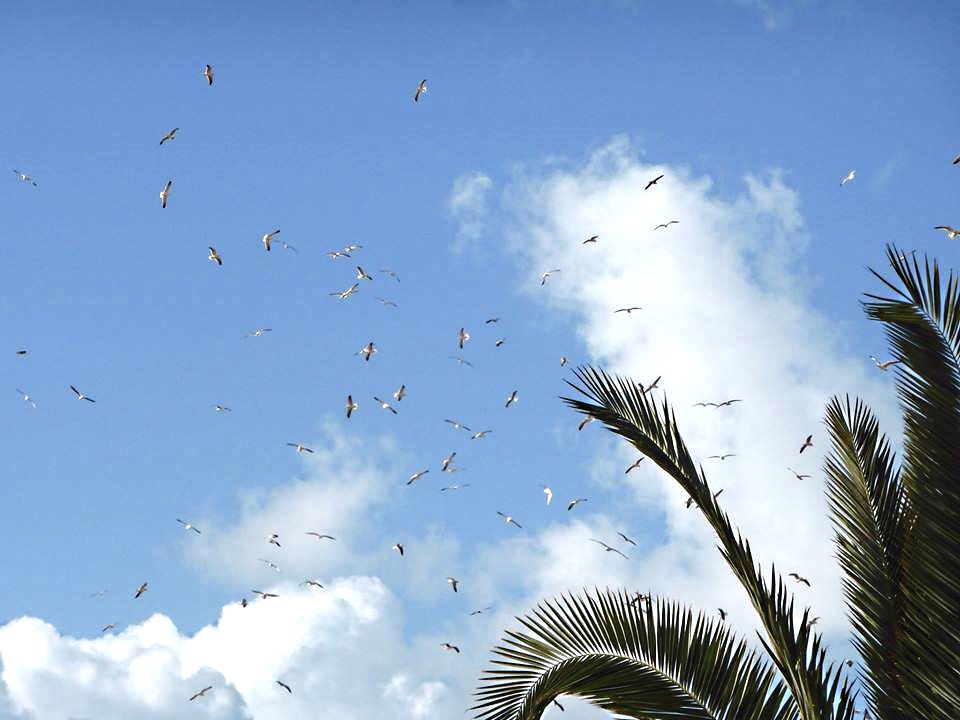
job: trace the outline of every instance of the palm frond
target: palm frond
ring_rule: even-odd
[[[540,604],[530,615],[518,619],[526,632],[509,632],[495,652],[494,668],[486,671],[476,694],[478,717],[487,720],[535,720],[558,695],[579,696],[610,712],[642,720],[792,720],[797,717],[796,707],[770,665],[733,635],[726,626],[664,599],[633,603],[626,591],[596,591]]]

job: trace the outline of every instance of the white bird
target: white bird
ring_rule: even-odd
[[[375,298],[383,305],[389,307],[398,307],[397,303],[393,300],[382,298]]]
[[[278,229],[271,232],[265,233],[262,237],[262,242],[264,246],[265,250],[269,252],[271,249],[271,241],[275,235],[279,234],[280,230]]]
[[[493,432],[492,430],[483,430],[475,433],[471,435],[471,440],[482,439],[487,435]]]
[[[464,327],[461,327],[458,334],[458,345],[460,349],[463,349],[464,345],[471,337],[469,333],[465,331]]]
[[[161,146],[166,142],[171,140],[175,138],[176,134],[179,130],[179,128],[174,128],[163,136],[159,144]]]
[[[175,518],[177,522],[182,525],[185,531],[193,531],[198,534],[201,534],[201,530],[191,523],[183,521],[179,518]]]
[[[454,429],[462,429],[469,432],[472,432],[470,428],[462,424],[458,421],[450,419],[445,419],[445,422],[452,425]]]
[[[261,599],[274,598],[279,597],[279,595],[273,593],[265,592],[260,590],[252,589],[251,592],[261,597]]]
[[[280,536],[276,533],[272,533],[267,536],[268,542],[273,545],[277,546],[278,548],[282,547],[278,540]]]
[[[449,472],[457,453],[454,451],[442,460],[442,472]]]
[[[568,359],[564,356],[560,356],[560,366],[563,367],[568,363]]]
[[[400,543],[396,543],[390,548],[396,550],[402,557],[404,554],[404,546]]]
[[[209,253],[207,258],[219,266],[222,266],[222,259],[214,246],[208,246]]]
[[[955,240],[960,234],[960,230],[955,229],[950,226],[937,226],[933,229],[944,230],[950,240]]]
[[[425,475],[429,473],[429,469],[417,472],[410,476],[406,484],[409,485],[420,479]]]
[[[210,64],[206,64],[204,69],[202,73],[207,80],[208,86],[212,86],[214,81],[214,74],[212,66]]]
[[[16,390],[21,396],[23,401],[28,403],[34,408],[36,408],[36,404],[30,395],[26,392],[18,388]]]
[[[422,79],[418,85],[415,92],[414,101],[418,102],[421,95],[427,92],[427,88],[426,79]]]
[[[29,183],[36,187],[38,186],[32,177],[15,169],[13,171],[16,173],[21,181]]]
[[[270,328],[259,328],[255,330],[247,333],[247,336],[252,337],[259,337],[263,336],[266,332],[270,332],[273,330]]]
[[[374,400],[380,404],[381,409],[388,410],[395,415],[399,412],[394,408],[387,402],[374,396]]]
[[[327,539],[333,541],[337,540],[335,537],[327,534],[322,534],[316,531],[308,531],[304,533],[315,537],[319,540]]]
[[[170,193],[172,186],[172,180],[168,180],[163,190],[161,190],[159,194],[161,201],[161,207],[166,209],[168,197]]]
[[[301,585],[304,585],[321,589],[324,589],[324,585],[315,580],[309,579],[302,582]]]
[[[505,404],[505,408],[509,408],[514,403],[518,402],[518,391],[514,390],[508,397]]]
[[[284,249],[289,250],[295,253],[299,252],[296,247],[295,247],[291,245],[287,242],[285,241],[281,241],[281,245]]]
[[[446,486],[440,489],[442,493],[447,491],[463,489],[471,486],[468,482],[464,484],[458,484]]]
[[[856,170],[852,170],[841,180],[841,187],[849,182],[852,182],[855,178]]]
[[[134,599],[137,599],[145,593],[148,589],[148,583],[144,581],[138,588],[134,596]]]
[[[551,504],[553,497],[553,493],[552,489],[548,486],[542,486],[543,492],[546,497],[546,503],[548,506]]]
[[[544,286],[546,282],[552,274],[562,271],[559,269],[554,269],[543,272],[540,276],[540,286]]]
[[[640,465],[645,458],[641,457],[632,464],[626,469],[624,474],[627,474],[634,469],[639,469]]]
[[[342,291],[338,291],[327,293],[331,296],[335,296],[342,300],[346,299],[357,292],[359,288],[359,283],[355,283],[346,289]]]
[[[285,445],[295,448],[298,453],[314,453],[314,450],[300,443],[295,443],[289,442]]]
[[[373,354],[377,353],[377,350],[373,341],[371,341],[359,351],[359,354],[363,355],[365,361],[369,361]]]
[[[620,555],[626,559],[630,559],[624,553],[617,549],[607,544],[602,541],[590,538],[590,540],[604,547],[607,552],[613,552]]]
[[[393,394],[394,399],[399,402],[403,400],[406,395],[405,385],[401,383],[401,385]]]
[[[389,269],[381,269],[379,272],[387,274],[390,277],[394,279],[399,283],[399,278],[396,272]]]
[[[901,361],[894,359],[887,360],[885,361],[881,361],[877,358],[871,355],[870,358],[875,364],[877,368],[883,371],[887,371],[889,367],[895,364],[899,364]]]
[[[84,400],[92,403],[97,401],[92,398],[87,396],[82,393],[74,386],[70,385],[70,389],[76,394],[78,400]]]
[[[351,416],[353,411],[358,409],[358,404],[353,400],[352,395],[348,395],[347,398],[345,407],[346,411],[346,417],[349,419]]]
[[[356,268],[356,276],[358,280],[365,280],[372,281],[373,279],[359,264]]]
[[[265,564],[276,572],[280,573],[280,567],[271,561],[263,558],[258,558],[259,561]]]
[[[455,359],[459,364],[468,366],[469,367],[473,367],[472,363],[459,356],[450,356],[449,355],[450,359]]]
[[[454,592],[458,592],[459,580],[454,577],[447,577],[447,581],[451,586]]]
[[[325,254],[333,260],[336,260],[342,257],[352,257],[349,253],[342,250],[336,250],[334,251],[330,251]]]
[[[515,521],[513,517],[504,513],[500,511],[496,511],[498,515],[504,518],[505,523],[513,525],[518,528],[523,529],[521,525]]]
[[[569,511],[573,509],[577,505],[583,502],[589,501],[585,498],[577,498],[572,500],[568,503],[567,510]]]
[[[495,340],[495,347],[501,347],[505,342],[505,338],[499,338]]]

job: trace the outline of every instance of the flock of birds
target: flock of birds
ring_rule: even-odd
[[[343,302],[360,291],[361,284],[375,279],[362,266],[356,265],[355,281],[345,289],[328,293]],[[620,547],[597,538],[589,539],[606,552],[630,560],[624,550],[638,543],[625,533],[618,531]],[[393,402],[374,396],[373,400],[380,409],[397,415],[398,411],[392,402],[401,403],[407,392],[406,385],[400,385],[392,395]],[[475,431],[455,419],[445,419],[453,429],[468,432],[471,440],[481,440],[494,431],[489,429]],[[693,407],[720,410],[744,402],[740,397],[725,400],[696,402]],[[351,258],[363,246],[351,245],[325,253],[332,260]],[[440,473],[452,474],[462,470],[455,463],[457,452],[451,452],[440,463]],[[166,209],[171,199],[173,180],[167,180],[159,194],[161,209]],[[276,229],[262,234],[261,241],[265,251],[270,252],[281,230]],[[462,326],[454,337],[459,351],[463,351],[472,335]],[[350,419],[360,406],[352,394],[347,394],[344,407],[346,418]],[[369,363],[378,350],[371,340],[356,353]],[[511,514],[498,510],[497,515],[508,525],[522,531],[523,525]],[[285,443],[299,454],[313,454],[314,450],[300,441]],[[68,386],[78,401],[96,403],[95,399],[73,385]],[[425,78],[417,84],[412,100],[418,103],[428,90]],[[207,685],[186,698],[192,702],[206,697],[215,687]],[[218,266],[223,266],[223,258],[214,246],[208,246],[208,259]],[[304,533],[320,541],[336,541],[335,536],[310,529]],[[542,272],[538,278],[541,288],[562,269],[554,268]],[[175,518],[184,530],[199,535],[203,531],[190,521]],[[885,372],[899,361],[871,358],[877,368]],[[272,531],[265,538],[267,545],[282,549],[281,536]],[[430,467],[411,474],[405,484],[412,485],[432,471]],[[637,384],[641,393],[646,394],[658,389],[661,376],[647,385]],[[264,601],[280,596],[275,593],[252,588],[251,593]],[[934,229],[943,230],[952,241],[960,235],[960,230],[942,224]],[[214,70],[208,63],[201,72],[209,86],[214,86]],[[175,127],[160,138],[160,146],[175,140],[180,129]],[[568,500],[565,508],[569,512],[589,500],[585,496]],[[508,409],[519,401],[519,390],[513,390],[505,399],[504,407]],[[36,180],[29,174],[14,169],[20,181],[38,187]],[[811,580],[796,572],[788,574],[796,583],[811,587]],[[651,595],[637,592],[632,603],[650,605]],[[36,409],[35,399],[23,389],[16,388],[25,403]],[[649,191],[666,177],[663,173],[647,181],[643,191]],[[548,485],[541,485],[547,506],[551,505],[555,493]],[[460,580],[452,575],[445,579],[454,594],[459,592]],[[132,598],[138,599],[148,592],[149,582],[143,582],[136,589]],[[813,434],[804,439],[799,449],[799,456],[813,446]],[[632,314],[643,309],[639,306],[615,308],[614,313]],[[469,487],[470,483],[445,485],[440,492],[455,491]],[[248,337],[261,337],[270,332],[272,328],[258,328],[247,333]],[[673,219],[654,226],[653,231],[666,230],[680,221]],[[733,453],[719,453],[707,457],[722,462],[737,456]],[[624,470],[625,475],[641,467],[644,457],[639,457]],[[323,590],[323,583],[307,578],[301,585]],[[290,694],[294,692],[291,686],[280,679],[275,679],[276,686]],[[582,245],[597,245],[601,239],[597,234],[582,240]],[[280,573],[280,567],[271,559],[257,558],[271,569]],[[398,282],[400,277],[392,269],[381,269],[380,273]],[[855,180],[856,170],[851,170],[841,181],[841,187]],[[398,542],[390,547],[402,558],[405,554],[404,543]],[[812,477],[789,467],[788,471],[799,481]],[[453,643],[442,642],[443,649],[459,654],[461,649]],[[232,412],[229,406],[217,404],[212,407],[218,412]],[[471,362],[458,355],[451,355],[451,359],[468,366]],[[482,614],[493,608],[489,606],[469,612],[471,616]],[[577,426],[582,431],[594,418],[586,417]],[[721,621],[725,621],[729,614],[722,608],[716,608]],[[107,633],[116,628],[116,622],[104,626],[100,632]],[[397,306],[393,300],[377,298],[384,306]],[[280,241],[284,249],[297,253],[296,247]],[[807,622],[808,626],[816,625],[820,617],[811,617]],[[696,506],[691,497],[685,503],[687,509]],[[485,324],[494,325],[500,318],[486,319]],[[567,366],[568,359],[561,355],[560,367]],[[505,340],[499,337],[495,342],[496,347],[502,346]],[[16,350],[18,356],[27,356],[27,350]],[[248,600],[241,597],[240,606],[247,607]],[[91,597],[103,596],[107,591],[101,590]],[[562,705],[555,700],[553,704],[563,710]],[[960,154],[952,163],[960,164]],[[713,497],[718,497],[724,490],[720,489]]]

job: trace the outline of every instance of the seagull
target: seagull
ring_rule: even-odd
[[[482,614],[489,611],[493,609],[493,606],[488,606],[483,608],[477,609],[469,613],[469,616],[473,616]]]
[[[16,390],[21,396],[23,401],[28,403],[34,408],[36,408],[36,403],[28,393],[18,388]]]
[[[418,102],[421,95],[427,92],[427,88],[426,79],[422,79],[418,85],[415,92],[414,101]]]
[[[495,340],[495,347],[501,347],[505,342],[505,338],[499,338]]]
[[[494,431],[490,430],[483,430],[475,433],[471,435],[471,440],[482,439]]]
[[[445,648],[445,649],[454,651],[458,654],[460,653],[460,649],[458,647],[447,642],[441,643],[441,647]]]
[[[212,86],[214,81],[214,75],[212,67],[210,64],[206,64],[202,74],[207,78],[208,86]]]
[[[485,320],[485,324],[494,324],[500,321],[500,317],[495,317]]]
[[[509,408],[513,404],[518,403],[518,391],[514,390],[506,400],[505,408]]]
[[[337,540],[335,537],[327,534],[322,534],[315,531],[308,531],[304,533],[315,537],[319,540],[327,539],[333,541]]]
[[[378,398],[378,397],[374,396],[374,400],[380,404],[381,409],[388,410],[395,415],[399,412],[394,408],[387,402]]]
[[[292,690],[290,686],[283,682],[279,680],[274,681],[281,687],[285,689],[288,693],[292,694]]]
[[[208,259],[215,263],[219,266],[222,266],[222,259],[215,248],[212,246],[208,246],[209,252]]]
[[[813,447],[812,434],[808,435],[801,447],[799,453],[802,454],[804,450],[810,447]]]
[[[371,341],[359,351],[359,354],[363,355],[365,361],[369,361],[373,354],[377,352],[377,350],[373,341]]]
[[[546,282],[552,274],[562,271],[559,269],[554,269],[543,272],[540,276],[540,286],[544,286]]]
[[[346,299],[357,292],[359,288],[359,283],[355,283],[343,291],[337,291],[328,293],[328,295],[338,297],[338,299],[342,300]]]
[[[336,250],[334,251],[330,251],[325,254],[333,260],[343,257],[351,257],[349,253],[342,250]]]
[[[258,558],[258,562],[259,561],[265,564],[276,572],[278,573],[282,571],[279,566],[273,562],[269,560],[261,558]]]
[[[617,532],[617,536],[618,535],[626,542],[632,545],[636,546],[636,542],[621,532]]]
[[[195,700],[195,699],[203,697],[207,692],[213,689],[213,686],[208,686],[192,695],[189,699],[191,701]],[[211,78],[211,84],[212,82],[212,76]],[[207,67],[210,68],[209,64]]]
[[[959,164],[960,164],[960,155],[957,155],[955,159],[953,160],[952,164],[956,165]]]
[[[93,403],[93,402],[97,402],[92,398],[88,397],[75,388],[74,386],[70,385],[70,389],[77,395],[77,399],[82,401],[83,400]]]
[[[722,461],[730,457],[735,457],[737,454],[730,453],[726,453],[721,455],[711,455],[706,459],[718,459]]]
[[[614,314],[624,312],[630,315],[634,311],[638,310],[642,310],[644,308],[637,306],[628,307],[620,308],[614,311],[616,313]]]
[[[302,454],[304,452],[312,454],[314,453],[314,450],[300,443],[293,443],[289,442],[285,445],[295,448],[297,452]]]
[[[552,489],[548,486],[544,485],[545,486],[541,486],[546,497],[546,503],[548,506],[551,504],[553,497],[553,493]]]
[[[259,337],[263,336],[266,332],[270,332],[273,330],[270,328],[259,328],[251,332],[247,333],[247,336],[254,337]]]
[[[596,244],[600,236],[594,235],[583,241],[581,244]]]
[[[405,384],[401,384],[401,385],[393,394],[394,399],[399,402],[402,401],[406,394]]]
[[[15,169],[13,171],[18,175],[20,180],[31,184],[35,187],[38,186],[32,177]]]
[[[656,226],[653,230],[655,231],[662,228],[667,229],[670,225],[674,224],[678,224],[679,220],[672,220],[665,223],[663,223]]]
[[[463,349],[464,345],[470,338],[470,334],[462,327],[461,327],[458,334],[458,345],[461,350]]]
[[[651,187],[657,184],[664,176],[664,174],[661,174],[647,183],[644,190],[648,190]]]
[[[955,229],[950,226],[937,226],[933,229],[943,230],[945,231],[949,239],[953,240],[960,236],[960,230]]]
[[[14,353],[19,356],[24,356],[26,355],[28,351],[26,350],[18,350]]]
[[[504,518],[506,524],[510,524],[513,525],[519,529],[523,529],[521,525],[515,521],[513,517],[504,513],[500,511],[496,511],[498,515]]]
[[[848,182],[852,182],[855,178],[856,170],[852,170],[841,180],[841,187],[848,183]]]
[[[645,388],[640,383],[639,386],[642,394],[646,394],[652,390],[657,389],[659,382],[663,376],[658,376],[650,385]]]
[[[789,577],[793,578],[798,584],[801,583],[806,584],[809,588],[811,585],[809,580],[801,576],[797,573],[793,572],[789,573]]]
[[[409,485],[422,478],[425,474],[429,473],[429,469],[417,472],[410,476],[406,484]]]
[[[389,269],[381,269],[379,272],[386,274],[390,277],[394,279],[399,283],[399,278],[396,272]]]
[[[877,368],[883,371],[887,371],[889,367],[895,364],[899,364],[901,362],[900,360],[892,359],[884,361],[881,361],[877,358],[871,355],[870,358],[875,364]]]
[[[469,367],[473,367],[472,363],[459,356],[449,356],[450,359],[456,360],[459,364],[468,366]]]
[[[568,359],[564,356],[560,356],[560,366],[563,367],[568,363]]]
[[[471,486],[468,482],[464,484],[458,484],[446,486],[440,489],[442,493],[449,490],[457,490],[466,488]]]
[[[278,548],[282,547],[278,540],[279,536],[277,533],[272,533],[267,536],[268,542],[273,545],[277,546]]]
[[[363,245],[358,245],[352,244],[340,249],[342,253],[351,253],[355,251],[363,248]]]
[[[583,502],[589,501],[585,498],[577,498],[572,500],[568,503],[567,510],[568,511],[572,510],[575,506]]]
[[[722,608],[718,608],[718,612],[720,616],[722,622],[725,621],[728,613],[723,609]]]
[[[579,424],[577,429],[580,431],[589,424],[596,419],[592,416],[586,416]]]
[[[392,307],[398,307],[397,303],[393,300],[381,298],[376,298],[379,302],[385,306]]]
[[[373,279],[359,264],[356,268],[356,276],[358,280],[365,280],[372,281]]]
[[[791,468],[787,468],[798,480],[809,479],[811,476],[807,474],[803,474],[799,473]]]
[[[462,424],[458,420],[445,419],[445,422],[452,425],[454,429],[462,429],[469,432],[472,432],[470,428]]]
[[[196,526],[191,523],[183,521],[179,518],[175,518],[177,522],[182,525],[185,531],[193,531],[198,534],[201,534],[201,532]]]
[[[459,580],[454,577],[447,577],[446,581],[450,584],[454,592],[458,592],[458,588]]]
[[[291,245],[285,241],[281,241],[281,245],[284,249],[292,251],[295,253],[299,252],[296,247],[295,247]]]
[[[163,190],[159,194],[161,201],[161,207],[165,209],[167,204],[168,197],[171,190],[172,184],[172,180],[168,180]]]
[[[91,598],[97,597],[101,597],[107,594],[108,590],[100,590],[90,595]]]
[[[262,598],[260,599],[275,598],[279,597],[279,595],[254,589],[250,591]]]
[[[175,138],[176,134],[179,130],[179,128],[174,128],[166,134],[161,140],[159,144],[161,146],[166,142],[171,140]]]
[[[442,460],[442,471],[445,472],[451,471],[449,469],[452,465],[454,459],[456,455],[455,450]]]
[[[391,545],[391,549],[398,551],[401,556],[405,555],[404,554],[404,548],[402,544],[401,543],[397,543],[392,546]]]
[[[138,599],[142,595],[148,590],[148,583],[144,581],[138,588],[134,596],[134,599]]]
[[[105,633],[110,630],[115,629],[117,624],[115,623],[110,623],[102,628],[101,633],[101,634]]]
[[[349,419],[351,416],[353,411],[358,408],[358,404],[353,400],[352,395],[348,395],[346,401],[345,410],[346,408],[346,417]]]
[[[565,710],[562,704],[561,705],[557,699],[552,699],[552,704],[557,706],[560,710],[561,712],[565,712]]]
[[[312,587],[316,587],[320,589],[324,589],[324,585],[315,580],[306,580],[300,584]]]
[[[262,242],[264,246],[265,250],[269,252],[271,249],[271,242],[274,236],[281,231],[278,229],[271,232],[265,233],[262,237]]]
[[[634,469],[638,469],[643,461],[645,457],[641,457],[637,460],[626,469],[624,474],[627,474]]]
[[[613,552],[620,555],[626,559],[630,559],[626,555],[619,550],[599,540],[593,539],[591,538],[590,540],[604,547],[607,552]]]

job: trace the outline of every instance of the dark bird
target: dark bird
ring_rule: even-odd
[[[458,592],[459,579],[453,577],[447,577],[447,582],[451,585],[453,592]]]
[[[718,459],[722,461],[730,457],[734,457],[737,455],[732,453],[728,453],[720,455],[714,455],[708,456],[708,459]]]
[[[174,128],[166,134],[161,140],[159,144],[161,146],[166,142],[171,140],[175,138],[176,134],[179,130],[179,128]]]
[[[306,580],[300,584],[321,589],[325,589],[323,585],[317,581],[310,579],[312,580]]]
[[[800,576],[798,573],[792,572],[788,576],[792,578],[798,583],[802,583],[810,587],[811,585],[807,578]]]
[[[507,398],[505,404],[505,408],[509,408],[514,403],[518,402],[518,391],[514,390]]]
[[[655,231],[662,228],[668,228],[671,224],[676,224],[680,221],[675,220],[671,220],[666,223],[663,223],[656,226],[653,230]]]
[[[352,395],[348,395],[345,406],[346,416],[349,420],[354,410],[358,409],[358,404],[353,400]]]
[[[624,553],[617,549],[609,545],[602,541],[590,538],[590,540],[600,545],[604,548],[606,552],[613,552],[625,558],[626,559],[630,559]]]
[[[661,381],[662,376],[658,376],[652,383],[645,388],[643,387],[642,383],[638,385],[642,394],[646,394],[652,390],[657,389],[660,379]]]
[[[15,352],[16,355],[21,356],[25,356],[28,352],[27,350],[19,350]]]
[[[402,557],[404,554],[404,547],[401,543],[397,543],[392,546],[391,545],[391,549],[397,550]]]
[[[721,621],[725,621],[727,617],[727,613],[724,609],[720,608],[718,608],[719,616],[720,614]]]
[[[208,246],[209,252],[208,259],[216,263],[218,266],[222,266],[222,259],[215,248],[212,246]]]
[[[451,644],[447,642],[443,642],[445,643],[442,643],[441,647],[446,648],[445,649],[454,651],[458,654],[460,653],[460,649],[458,647]]]
[[[147,591],[148,587],[148,583],[144,582],[138,588],[134,596],[134,599],[137,599]]]
[[[960,155],[957,155],[953,161],[953,162],[951,163],[955,165],[960,164]]]
[[[207,78],[208,86],[212,86],[214,81],[214,75],[212,67],[210,64],[206,64],[202,74]]]
[[[485,324],[493,324],[499,322],[500,318],[498,317],[494,317],[486,320],[485,319]]]
[[[489,611],[493,609],[492,605],[483,608],[477,609],[469,613],[469,616],[473,616],[482,614]]]
[[[585,498],[577,498],[572,500],[568,504],[567,511],[573,510],[572,509],[581,503],[589,500]]]
[[[787,469],[799,480],[809,479],[811,476],[807,474],[802,474],[788,467]]]
[[[291,694],[292,694],[292,690],[290,686],[283,682],[279,680],[277,680],[274,682]]]
[[[624,312],[630,314],[634,311],[638,310],[642,310],[643,308],[639,306],[632,306],[630,307],[626,307],[617,309],[613,312],[618,313]]]
[[[808,435],[801,447],[799,453],[802,454],[804,450],[808,448],[813,447],[812,434]]]
[[[112,623],[103,627],[101,631],[101,634],[105,633],[108,631],[116,628],[116,623]]]
[[[664,177],[663,173],[647,183],[644,190],[646,190],[655,185]]]
[[[213,686],[208,686],[193,694],[189,699],[191,701],[195,700],[195,699],[203,697],[207,692],[213,689]]]
[[[639,468],[644,459],[645,458],[641,457],[632,464],[625,470],[624,474],[628,474],[631,471]]]
[[[630,544],[635,546],[636,542],[627,536],[623,533],[619,532],[616,533],[626,542]]]
[[[560,710],[561,712],[565,712],[564,706],[557,701],[559,700],[553,699],[552,704],[557,706]]]
[[[583,431],[584,427],[594,421],[596,419],[592,416],[587,415],[578,425],[578,431]]]
[[[594,235],[583,241],[582,244],[597,243],[599,236]]]
[[[315,531],[308,531],[304,534],[310,535],[315,537],[319,540],[327,539],[335,542],[336,538],[335,537],[327,534],[321,534]]]

